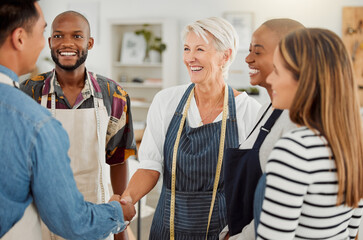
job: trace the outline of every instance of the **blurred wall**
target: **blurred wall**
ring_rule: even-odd
[[[88,9],[93,9],[97,16],[93,16],[92,20],[96,19],[96,23],[92,23],[93,33],[96,33],[95,40],[96,44],[89,54],[87,62],[87,67],[92,70],[104,75],[109,76],[110,72],[110,31],[108,23],[108,19],[113,18],[173,18],[178,21],[179,33],[185,25],[195,20],[202,18],[213,16],[222,16],[226,12],[233,12],[237,11],[254,13],[254,23],[253,29],[255,29],[262,23],[271,18],[278,18],[285,17],[292,18],[299,21],[308,27],[320,27],[327,28],[335,32],[341,36],[341,28],[342,6],[363,6],[363,0],[256,0],[252,1],[242,0],[185,0],[181,1],[171,0],[133,0],[131,5],[130,1],[122,0],[65,0],[61,1],[55,0],[40,0],[40,4],[43,10],[48,26],[45,34],[47,38],[50,35],[51,23],[55,16],[61,12],[69,9],[71,3],[79,8]],[[178,57],[178,83],[185,83],[189,81],[188,75],[182,61],[182,44],[180,40],[180,49]],[[46,46],[41,55],[39,62],[40,70],[51,68],[53,64],[44,63],[43,59],[50,56],[49,50]],[[234,61],[240,61],[241,66],[246,67],[243,54]],[[248,79],[242,80],[248,83]]]

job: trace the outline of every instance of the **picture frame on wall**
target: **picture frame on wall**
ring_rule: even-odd
[[[252,36],[254,24],[254,13],[252,12],[226,12],[223,14],[223,18],[230,22],[234,27],[239,37],[239,45],[238,50],[243,51],[248,51]]]
[[[121,56],[120,62],[124,64],[142,64],[144,61],[146,49],[146,43],[144,38],[142,35],[138,35],[133,32],[125,32],[123,36],[120,56]]]

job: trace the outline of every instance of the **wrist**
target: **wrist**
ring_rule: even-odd
[[[127,194],[123,195],[121,197],[121,203],[124,203],[125,200],[127,202],[133,204],[133,200],[131,196]]]

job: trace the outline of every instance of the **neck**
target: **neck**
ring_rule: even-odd
[[[272,90],[270,85],[269,85],[266,87],[264,88],[266,89],[271,101],[272,101]]]
[[[58,81],[62,88],[67,87],[76,87],[83,88],[84,86],[85,80],[86,70],[83,66],[83,68],[80,67],[73,71],[66,71],[56,66],[55,71],[57,77],[57,81]]]
[[[0,48],[0,65],[1,65],[13,71],[18,76],[25,74],[23,70],[25,70],[20,68],[20,62],[17,54],[14,52],[7,51],[6,46]]]
[[[201,106],[210,106],[208,107],[214,106],[219,103],[224,101],[220,101],[224,94],[224,87],[226,87],[226,85],[224,81],[220,81],[212,84],[206,85],[196,84],[195,89],[195,93],[194,93],[196,101],[198,107]]]
[[[266,82],[266,78],[264,81],[259,84],[259,86],[260,86],[266,89],[271,101],[272,101],[272,90],[271,85]]]

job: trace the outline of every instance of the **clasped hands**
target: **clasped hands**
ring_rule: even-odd
[[[128,199],[123,198],[122,199],[120,195],[115,194],[110,198],[109,202],[114,201],[116,201],[120,203],[123,211],[124,219],[126,221],[130,222],[136,214],[136,211],[134,205],[131,203],[133,202],[128,200]]]

